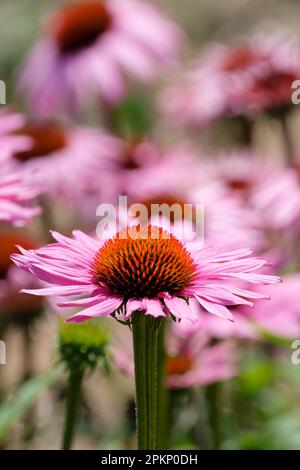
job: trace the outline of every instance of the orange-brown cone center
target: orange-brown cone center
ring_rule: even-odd
[[[15,158],[21,161],[26,161],[32,158],[41,157],[46,156],[55,152],[65,147],[66,145],[66,136],[63,130],[58,126],[50,124],[29,124],[24,127],[17,133],[27,136],[31,138],[33,142],[31,148],[28,150],[15,153]]]
[[[160,228],[152,226],[139,226],[133,235],[129,228],[118,233],[114,238],[109,240],[100,248],[93,262],[92,271],[97,282],[101,285],[109,288],[112,293],[122,296],[126,299],[131,298],[153,298],[163,291],[172,294],[179,294],[189,283],[194,273],[194,264],[190,255],[179,240]]]
[[[192,362],[189,358],[182,356],[171,356],[167,358],[166,366],[168,375],[182,375],[189,371],[190,370],[192,366]]]
[[[4,279],[6,275],[8,270],[13,264],[12,260],[9,258],[12,254],[17,252],[16,245],[20,245],[26,249],[32,249],[36,248],[36,244],[32,240],[25,236],[17,233],[13,231],[6,231],[4,232],[0,232],[0,278]]]

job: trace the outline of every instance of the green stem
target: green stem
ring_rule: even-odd
[[[23,339],[24,343],[23,350],[23,375],[21,383],[24,383],[33,378],[34,374],[34,360],[32,338],[32,333],[30,323],[24,326],[23,331]],[[36,407],[34,403],[26,412],[24,418],[24,423],[23,438],[25,442],[31,441],[35,433],[36,429]]]
[[[137,441],[139,450],[156,450],[158,447],[158,430],[160,403],[161,396],[160,393],[161,388],[159,383],[161,379],[159,372],[160,367],[159,364],[159,353],[162,349],[158,346],[162,340],[160,336],[165,331],[161,327],[163,319],[159,318],[155,318],[140,313],[136,313],[133,318],[132,327],[133,337],[135,373],[136,393],[136,409],[137,431]]]
[[[75,428],[78,415],[81,393],[81,387],[83,376],[83,372],[79,371],[70,371],[68,388],[66,408],[65,415],[65,421],[63,438],[63,442],[62,446],[63,450],[70,450],[71,448],[75,432]]]
[[[166,365],[165,336],[166,322],[163,321],[160,327],[158,338],[158,392],[159,396],[158,407],[158,424],[157,447],[160,449],[167,449],[168,424],[168,411],[169,391],[167,387],[166,378],[167,371],[166,369]]]
[[[253,143],[253,127],[254,129],[253,121],[245,117],[241,116],[237,119],[239,119],[240,133],[239,137],[241,146],[242,145],[251,148],[251,147]]]
[[[221,412],[220,395],[222,383],[218,382],[207,385],[205,389],[205,393],[207,409],[207,414],[210,431],[210,439],[211,443],[210,445],[211,449],[216,450],[220,449],[222,441],[222,434],[221,427],[222,429],[221,417],[222,419]]]
[[[278,120],[281,126],[284,145],[285,146],[286,162],[287,166],[293,166],[294,164],[294,148],[291,136],[287,118],[286,113],[281,112],[278,117]]]

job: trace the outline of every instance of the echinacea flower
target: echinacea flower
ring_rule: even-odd
[[[169,119],[177,123],[182,124],[193,129],[203,129],[210,125],[220,118],[237,117],[243,117],[250,119],[261,113],[282,111],[291,108],[292,83],[299,78],[300,68],[300,56],[297,42],[285,34],[268,35],[257,34],[237,45],[229,46],[218,44],[209,45],[200,58],[188,71],[184,71],[181,82],[170,86],[165,90],[160,98],[160,106]]]
[[[24,175],[19,172],[11,172],[5,170],[4,174],[0,174],[0,221],[9,222],[15,225],[20,226],[24,225],[33,217],[41,213],[40,208],[32,205],[33,199],[41,193],[41,189],[36,186],[29,183],[28,179],[24,177]]]
[[[60,307],[79,307],[80,311],[68,319],[78,323],[93,317],[112,315],[129,320],[134,312],[139,311],[154,317],[166,317],[170,315],[176,319],[187,319],[197,322],[197,315],[189,308],[188,299],[196,299],[206,311],[232,320],[232,315],[227,307],[240,304],[252,305],[252,300],[267,297],[254,292],[236,287],[238,280],[255,284],[279,282],[279,278],[257,272],[267,263],[260,258],[251,257],[251,250],[243,249],[222,253],[209,247],[199,248],[198,244],[184,244],[161,228],[149,226],[138,226],[125,229],[103,243],[75,230],[71,239],[53,231],[56,242],[38,250],[26,250],[19,246],[21,254],[16,254],[11,257],[18,266],[28,271],[51,286],[36,290],[23,290],[36,295],[75,297],[81,296],[76,300],[69,300],[59,303]]]
[[[30,145],[25,149],[20,149],[14,152],[11,159],[15,169],[23,173],[29,173],[31,182],[40,187],[51,197],[57,199],[61,198],[72,205],[78,206],[84,206],[92,191],[92,184],[96,179],[98,192],[99,179],[96,175],[101,174],[104,160],[111,158],[114,147],[111,139],[96,129],[84,127],[66,127],[53,122],[28,122],[24,123],[22,128],[18,132],[30,140]]]
[[[40,114],[47,115],[52,114],[59,109],[65,108],[69,111],[82,106],[88,96],[99,96],[107,103],[116,103],[123,97],[126,90],[126,75],[131,75],[141,81],[148,81],[164,66],[170,64],[176,54],[182,35],[178,27],[159,12],[154,6],[133,0],[89,0],[72,2],[57,11],[46,28],[42,37],[32,51],[24,68],[21,79],[21,86],[26,92],[33,110]]]
[[[227,380],[233,377],[237,371],[237,352],[234,347],[230,342],[222,341],[215,345],[211,344],[210,337],[204,334],[198,326],[198,323],[194,324],[194,328],[187,333],[182,330],[182,323],[173,324],[167,342],[167,348],[168,352],[166,364],[167,380],[169,388],[188,388],[196,386],[204,386],[213,383]]]
[[[152,198],[162,194],[172,194],[179,197],[181,192],[186,190],[196,183],[199,170],[199,164],[193,151],[186,143],[169,148],[165,148],[150,140],[138,138],[132,139],[121,139],[107,136],[107,141],[103,140],[103,152],[104,158],[102,158],[103,173],[98,175],[96,183],[101,201],[117,203],[119,195],[127,195],[130,203],[138,202],[146,198]],[[172,168],[172,174],[170,177],[170,168]]]
[[[22,244],[25,248],[30,249],[36,248],[37,244],[28,234],[10,229],[11,230],[0,231],[0,243],[1,247],[0,254],[0,301],[1,305],[0,314],[0,325],[9,324],[25,324],[33,319],[42,311],[43,298],[34,298],[27,294],[20,293],[21,288],[32,288],[37,287],[38,283],[30,274],[17,267],[12,261],[10,257],[14,252],[17,244]]]
[[[0,113],[0,208],[0,221],[9,222],[15,225],[24,225],[34,216],[40,214],[40,208],[32,206],[32,200],[41,193],[41,189],[30,181],[32,175],[23,174],[19,171],[15,170],[11,158],[14,152],[19,152],[26,151],[29,147],[31,143],[31,139],[23,135],[18,133],[24,122],[24,117],[20,114],[11,112],[5,107]]]
[[[254,324],[258,333],[264,332],[270,335],[285,338],[295,339],[299,338],[300,332],[300,318],[299,295],[300,279],[299,272],[283,276],[283,283],[280,289],[273,288],[270,286],[257,286],[257,292],[270,296],[270,302],[264,303],[257,302],[253,309],[238,307],[237,310],[238,314]]]
[[[250,152],[240,152],[224,155],[220,158],[206,162],[202,161],[202,181],[215,185],[224,196],[236,199],[243,204],[244,208],[251,209],[256,216],[256,222],[257,226],[265,229],[279,230],[299,226],[300,188],[299,172],[297,168],[284,168],[280,163],[275,161],[270,158],[262,158]]]
[[[149,224],[159,226],[169,231],[178,238],[187,242],[196,240],[208,246],[216,246],[223,250],[242,248],[246,245],[255,251],[262,248],[266,243],[261,230],[257,229],[258,222],[256,214],[235,198],[226,196],[217,183],[215,186],[212,181],[207,184],[200,180],[201,184],[191,191],[179,191],[172,193],[166,190],[167,185],[154,188],[152,197],[147,197],[143,199],[137,199],[133,208],[137,207],[137,214],[141,210],[140,207],[147,210]],[[131,214],[129,210],[127,217],[124,213],[124,225],[128,224]],[[137,219],[133,219],[133,223],[138,224]],[[154,189],[157,189],[156,195]],[[119,223],[122,224],[122,218]]]
[[[1,150],[0,161],[4,161],[4,159],[8,159],[11,155],[14,152],[26,150],[31,144],[30,138],[19,133],[19,131],[23,126],[25,121],[25,117],[20,113],[13,112],[6,107],[0,110],[0,142]]]

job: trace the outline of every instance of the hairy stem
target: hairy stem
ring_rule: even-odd
[[[134,315],[132,323],[134,354],[136,393],[136,407],[137,439],[138,449],[147,450],[155,450],[159,447],[158,438],[158,429],[161,393],[161,373],[159,372],[162,368],[160,362],[161,342],[164,329],[162,327],[163,319],[159,318],[154,318],[138,312]]]

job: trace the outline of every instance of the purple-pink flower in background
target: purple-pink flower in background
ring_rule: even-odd
[[[193,324],[193,329],[187,331],[182,328],[181,323],[172,323],[170,334],[167,338],[167,360],[166,364],[167,372],[167,381],[169,388],[188,388],[196,386],[204,386],[213,383],[230,379],[237,373],[237,366],[238,356],[237,351],[233,345],[228,341],[222,341],[215,345],[211,344],[211,338],[203,332],[197,323]]]
[[[259,333],[265,332],[275,336],[295,339],[299,338],[300,332],[300,312],[299,299],[300,277],[299,272],[283,276],[283,282],[279,290],[270,286],[257,286],[257,292],[265,294],[270,297],[270,301],[266,303],[257,302],[253,309],[243,308],[238,307],[237,312],[249,321],[253,323]]]
[[[17,171],[29,173],[31,182],[44,189],[45,193],[56,199],[62,198],[72,205],[82,207],[88,204],[94,188],[98,201],[90,208],[95,216],[95,208],[99,203],[99,195],[101,187],[101,176],[105,167],[105,161],[109,160],[114,152],[114,144],[113,139],[108,137],[97,129],[76,126],[68,127],[52,122],[25,122],[20,132],[30,139],[30,147],[14,152],[11,159]]]
[[[192,149],[187,144],[182,144],[169,148],[165,148],[154,142],[146,139],[122,139],[107,136],[103,141],[102,161],[103,167],[103,173],[94,174],[94,183],[99,189],[99,198],[104,202],[117,203],[120,195],[128,195],[129,203],[142,202],[146,199],[154,198],[162,194],[171,194],[180,198],[180,194],[188,189],[197,182],[199,170],[199,163]]]
[[[39,215],[41,211],[39,207],[32,205],[32,200],[42,192],[39,188],[30,184],[23,174],[6,171],[5,170],[4,175],[1,171],[1,161],[0,164],[0,221],[10,222],[15,225],[21,226],[26,224],[33,216]]]
[[[235,46],[227,46],[220,44],[212,44],[203,52],[202,57],[184,73],[181,81],[166,88],[160,97],[160,107],[170,120],[193,129],[203,129],[210,125],[218,119],[235,116],[243,116],[251,119],[259,113],[282,110],[291,108],[292,83],[299,78],[300,68],[300,51],[298,42],[285,33],[267,35],[257,34]]]
[[[0,162],[9,157],[13,152],[22,151],[29,147],[31,142],[29,138],[23,135],[19,134],[19,130],[21,129],[24,124],[25,120],[24,116],[20,113],[12,112],[9,108],[4,108],[0,110],[0,145],[1,149]]]
[[[70,297],[80,297],[80,299],[60,302],[60,307],[77,307],[81,310],[68,320],[78,322],[87,320],[92,317],[99,317],[113,314],[129,320],[133,312],[140,311],[155,317],[172,315],[176,319],[187,319],[197,322],[197,316],[189,306],[189,299],[195,299],[206,311],[232,320],[232,314],[227,307],[240,304],[251,305],[253,300],[266,297],[255,292],[237,287],[237,282],[244,281],[254,284],[274,283],[279,281],[278,277],[264,274],[259,272],[266,263],[263,259],[251,256],[251,250],[243,249],[223,253],[210,247],[200,248],[198,243],[184,244],[161,228],[148,226],[135,226],[123,230],[114,237],[104,241],[95,240],[79,231],[74,231],[74,238],[69,238],[57,233],[52,233],[57,242],[36,250],[25,250],[19,246],[21,254],[12,255],[14,262],[20,267],[31,273],[51,286],[37,290],[25,291],[37,295],[50,295]]]
[[[17,244],[21,244],[28,249],[32,249],[37,247],[38,243],[27,234],[20,230],[16,231],[12,229],[6,230],[0,230],[0,243],[1,247],[0,254],[0,300],[1,304],[0,321],[0,325],[12,322],[18,322],[25,323],[41,312],[42,309],[43,299],[20,293],[21,288],[32,288],[37,287],[38,283],[36,279],[29,273],[18,268],[12,261],[10,257],[14,252]]]
[[[126,75],[130,75],[141,81],[149,81],[163,67],[171,63],[175,57],[183,35],[176,25],[164,16],[152,5],[134,0],[73,1],[57,11],[52,18],[42,36],[30,54],[21,76],[21,87],[25,91],[33,110],[41,115],[49,115],[63,108],[71,111],[83,105],[89,96],[99,96],[108,104],[116,103],[123,97],[126,90]]]
[[[0,113],[0,214],[0,221],[9,222],[18,225],[24,225],[34,216],[40,214],[40,208],[32,206],[32,200],[41,193],[41,189],[31,181],[32,174],[22,172],[15,170],[12,161],[13,152],[26,151],[32,142],[27,136],[17,134],[24,121],[22,114],[12,113],[7,109],[3,109]]]
[[[295,168],[286,168],[280,163],[271,158],[260,157],[250,152],[244,152],[223,155],[219,158],[202,161],[202,180],[205,185],[209,182],[216,187],[223,196],[232,197],[241,202],[245,208],[251,209],[256,216],[256,223],[263,229],[284,229],[299,225],[300,190],[299,171]]]

